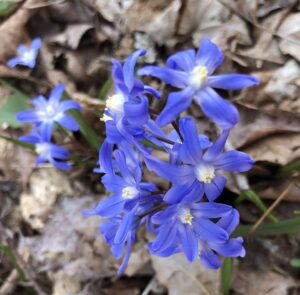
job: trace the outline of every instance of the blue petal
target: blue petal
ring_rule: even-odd
[[[218,67],[222,64],[224,57],[222,52],[217,45],[212,42],[207,38],[204,38],[200,46],[196,56],[196,61],[197,65],[204,66],[207,68],[209,74],[213,73],[217,67]]]
[[[41,138],[37,136],[31,135],[23,135],[25,136],[20,136],[18,139],[21,141],[28,142],[34,144],[39,143],[41,142]]]
[[[181,243],[183,247],[183,251],[186,257],[189,262],[192,262],[197,258],[198,254],[198,240],[190,225],[186,224],[180,224],[178,227],[178,232],[180,240]]]
[[[146,50],[144,49],[138,49],[129,56],[125,62],[123,68],[123,73],[125,85],[127,86],[129,92],[131,92],[132,89],[134,84],[134,68],[136,64],[138,58],[146,54]]]
[[[161,97],[161,93],[157,90],[150,86],[144,86],[143,92],[145,93],[149,93],[156,97],[158,99],[162,98]]]
[[[162,68],[157,66],[147,66],[138,70],[138,75],[148,75],[153,76],[160,79],[165,82],[175,87],[181,88],[185,88],[188,84],[188,74],[184,72],[179,71],[166,68]]]
[[[164,224],[159,228],[159,232],[152,244],[152,249],[154,253],[157,252],[162,251],[172,246],[175,240],[177,232],[177,228],[176,225],[172,224]]]
[[[131,248],[132,240],[130,236],[127,241],[126,249],[125,252],[122,263],[119,268],[118,271],[118,275],[121,275],[124,271],[128,264],[131,252]]]
[[[28,52],[28,49],[25,45],[21,44],[17,47],[18,54],[19,53],[21,55],[23,55],[27,50]]]
[[[227,232],[222,228],[213,222],[208,219],[202,218],[196,218],[196,216],[193,220],[193,227],[195,231],[199,236],[201,240],[209,241],[214,242],[223,242],[227,240],[229,236]]]
[[[21,58],[19,57],[15,57],[11,59],[9,59],[7,63],[8,67],[12,68],[19,64],[24,64]]]
[[[116,59],[112,59],[112,77],[115,84],[124,84],[123,70],[122,67],[121,63]]]
[[[212,162],[213,161],[220,155],[223,150],[227,139],[229,134],[229,130],[224,130],[212,146],[208,148],[203,157],[204,160],[208,162]]]
[[[226,171],[242,172],[250,170],[252,167],[254,162],[250,157],[248,154],[239,151],[231,150],[233,151],[228,151],[224,153],[215,161],[214,162],[214,166],[218,169],[222,169]]]
[[[32,48],[37,52],[41,45],[41,38],[37,38],[33,39],[31,46],[31,48]]]
[[[112,174],[105,174],[101,179],[101,181],[105,187],[109,192],[113,192],[113,193],[117,192],[121,192],[122,188],[126,186],[126,182],[120,176]]]
[[[228,101],[221,98],[211,87],[207,87],[197,93],[197,101],[205,115],[215,122],[223,129],[229,129],[233,127],[239,120],[239,115],[238,111],[235,106]]]
[[[61,159],[64,160],[68,158],[69,157],[69,153],[65,148],[52,144],[50,146],[50,153],[53,158]]]
[[[116,235],[114,239],[114,243],[118,244],[124,242],[132,225],[133,219],[134,221],[134,216],[135,210],[132,210],[124,215],[119,227],[116,233]]]
[[[171,182],[178,184],[190,183],[191,184],[195,180],[195,176],[193,167],[184,165],[180,166],[177,166],[172,164],[166,163],[160,160],[156,159],[152,157],[148,157],[144,159],[147,166],[150,171],[153,171],[161,177],[165,178]]]
[[[188,72],[192,71],[195,65],[195,50],[191,49],[187,49],[189,50],[180,51],[173,55],[168,58],[166,65],[167,67],[172,69],[177,70]]]
[[[46,110],[47,106],[47,101],[45,97],[40,95],[40,96],[34,98],[31,102],[33,105],[41,110]]]
[[[112,157],[112,155],[113,145],[106,140],[104,140],[99,151],[99,161],[100,167],[103,172],[113,174]]]
[[[47,122],[42,122],[39,126],[40,131],[42,138],[46,141],[50,141],[52,133],[53,126],[54,122],[52,121],[45,121]]]
[[[21,122],[41,122],[43,119],[43,115],[40,111],[34,110],[23,110],[25,111],[21,111],[16,114],[16,119]]]
[[[156,213],[151,216],[151,222],[158,225],[162,224],[163,225],[167,225],[176,214],[177,214],[178,210],[178,206],[176,205],[172,205],[165,209]],[[173,220],[172,221],[173,223]]]
[[[41,155],[38,155],[37,159],[36,160],[36,166],[38,166],[46,162],[48,160],[46,159]]]
[[[120,213],[123,209],[124,205],[124,200],[121,196],[117,194],[109,197],[103,200],[98,204],[94,210],[96,213],[104,217],[109,218],[113,217]]]
[[[149,119],[148,108],[148,100],[145,96],[141,96],[139,102],[125,102],[124,105],[124,109],[126,114],[126,118],[129,123],[130,124],[135,127],[142,126],[147,123],[148,119]]]
[[[135,185],[135,180],[133,176],[129,170],[127,165],[126,160],[124,153],[120,150],[116,150],[114,153],[115,158],[117,163],[117,166],[120,171],[122,175],[122,176],[126,182]]]
[[[208,78],[207,83],[210,87],[214,88],[218,88],[228,90],[235,90],[247,87],[254,85],[258,85],[259,81],[256,77],[248,75],[240,74],[222,74],[224,75],[210,76]]]
[[[204,187],[205,193],[209,201],[212,202],[221,194],[225,186],[227,181],[225,177],[218,173],[217,172],[211,183],[205,184],[204,183]]]
[[[49,102],[50,104],[55,106],[58,105],[59,102],[64,91],[64,85],[62,83],[58,83],[52,90],[49,97]]]
[[[161,113],[157,118],[157,121],[158,125],[162,126],[166,125],[171,122],[176,120],[177,116],[178,116],[184,111],[188,108],[192,101],[193,97],[193,91],[189,88],[187,88],[182,91],[178,92],[171,92],[168,96],[167,102],[164,108]]]
[[[201,161],[202,155],[202,151],[198,136],[197,127],[195,121],[191,118],[184,118],[179,121],[180,130],[182,134],[184,139],[183,143],[182,148],[186,149],[188,154],[192,160],[192,163],[195,164]]]
[[[192,186],[188,183],[189,184],[179,185],[174,185],[168,190],[163,199],[165,202],[171,204],[175,204],[180,202],[191,192],[192,188]]]
[[[49,158],[49,162],[56,168],[62,170],[69,170],[71,167],[72,166],[68,163],[63,162],[59,162],[53,159],[54,158]]]
[[[81,109],[80,105],[75,102],[71,100],[66,100],[68,101],[62,101],[60,104],[58,110],[57,108],[57,112],[65,112],[71,109],[76,109],[81,110]]]
[[[246,253],[245,254],[245,250],[243,246],[243,239],[239,237],[240,238],[233,238],[229,239],[226,243],[216,243],[210,244],[210,247],[216,251],[216,252],[225,257],[244,257]]]
[[[169,247],[169,248],[164,249],[160,251],[154,251],[153,248],[153,243],[149,243],[148,245],[148,249],[150,254],[162,257],[168,257],[181,251],[178,245],[174,244]]]
[[[191,214],[196,217],[199,218],[218,218],[223,216],[232,211],[232,207],[228,205],[218,203],[206,202],[201,202],[199,203],[193,204],[191,208]]]
[[[79,128],[76,121],[71,117],[65,114],[60,113],[56,118],[55,116],[55,121],[57,122],[64,127],[72,131],[77,131]]]
[[[216,269],[220,268],[221,264],[222,264],[220,260],[216,254],[211,250],[209,248],[205,248],[201,251],[200,256],[200,258],[205,267],[209,269]]]
[[[217,223],[218,225],[228,232],[229,235],[233,232],[238,225],[239,223],[239,214],[237,210],[236,209],[232,209],[230,213],[221,218]]]

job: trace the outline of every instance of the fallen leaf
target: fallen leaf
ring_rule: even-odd
[[[176,254],[170,257],[166,258],[151,256],[152,264],[159,282],[166,286],[168,288],[169,294],[176,295],[188,294],[191,295],[197,295],[201,294],[206,295],[215,295],[219,294],[219,271],[206,269],[199,261],[192,263],[188,263],[182,254]]]

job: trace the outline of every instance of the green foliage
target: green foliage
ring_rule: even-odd
[[[249,189],[248,190],[244,190],[237,199],[236,202],[236,204],[238,204],[242,202],[246,199],[247,199],[253,202],[262,212],[266,212],[268,208],[267,207],[262,200],[253,190]],[[268,219],[273,222],[278,222],[278,220],[274,215],[270,214],[267,215]]]
[[[108,92],[112,86],[113,84],[113,82],[112,78],[108,78],[103,84],[99,92],[99,95],[98,96],[100,100],[105,100],[106,96],[107,96]]]
[[[298,232],[300,232],[300,217],[289,219],[282,221],[280,221],[275,223],[263,224],[258,227],[253,234],[257,236],[279,235],[286,234],[294,234]],[[245,236],[251,233],[252,225],[239,225],[235,231],[234,230],[233,236]]]
[[[14,138],[8,136],[0,135],[0,139],[1,138],[5,140],[10,141],[17,145],[27,148],[29,148],[33,150],[34,149],[34,145],[30,143],[24,142]]]
[[[17,128],[21,126],[21,123],[16,120],[16,113],[20,111],[28,109],[28,102],[27,104],[28,97],[23,93],[19,91],[18,90],[7,83],[1,80],[0,79],[0,83],[1,87],[3,87],[7,88],[10,92],[10,94],[7,100],[1,108],[0,106],[0,124],[6,124],[10,127]]]
[[[15,269],[16,269],[21,280],[25,282],[26,280],[25,276],[22,270],[18,264],[16,259],[10,247],[7,245],[0,244],[0,251],[3,252],[3,253],[11,263]]]
[[[290,261],[290,265],[297,268],[300,268],[300,259],[293,259]]]
[[[0,17],[3,16],[4,16],[9,13],[16,4],[17,3],[13,3],[13,1],[10,1],[0,0]]]
[[[223,295],[229,295],[230,289],[230,281],[232,269],[233,263],[233,259],[231,258],[225,258],[221,269],[221,290]]]

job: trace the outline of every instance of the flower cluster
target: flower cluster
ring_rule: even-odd
[[[191,49],[176,53],[167,60],[166,68],[147,66],[136,71],[140,75],[152,75],[182,91],[169,93],[164,109],[160,112],[149,108],[149,99],[160,99],[160,93],[135,77],[135,66],[139,57],[147,53],[141,49],[136,51],[129,56],[123,65],[118,60],[113,60],[112,75],[116,94],[107,98],[105,111],[101,120],[105,122],[107,136],[99,151],[99,167],[96,171],[103,174],[101,181],[110,195],[92,208],[83,212],[87,215],[100,215],[106,219],[100,226],[100,231],[116,258],[124,258],[118,273],[122,273],[128,262],[132,246],[136,238],[137,231],[143,224],[153,237],[148,246],[149,252],[153,255],[165,257],[182,252],[190,263],[199,258],[207,268],[217,269],[221,264],[220,257],[241,257],[245,255],[242,237],[234,238],[230,237],[239,222],[239,214],[232,206],[215,202],[225,188],[226,178],[222,172],[227,171],[243,172],[251,169],[254,161],[246,154],[235,150],[223,151],[231,129],[239,120],[238,111],[234,105],[222,98],[213,88],[228,89],[238,89],[257,84],[258,80],[252,76],[236,74],[212,75],[223,60],[223,55],[219,48],[208,39],[204,40],[197,52]],[[198,133],[196,122],[190,117],[183,117],[177,121],[178,116],[189,107],[193,99],[198,103],[204,114],[222,128],[219,136],[213,143],[207,136]],[[166,181],[164,188],[146,181],[147,170],[153,172]],[[170,123],[173,129],[168,135],[162,127]],[[167,155],[160,158],[159,153]],[[155,148],[160,152],[154,153]]]
[[[54,125],[57,124],[69,130],[74,131],[78,130],[78,126],[76,122],[73,118],[66,114],[67,111],[71,109],[81,109],[78,104],[71,100],[60,101],[64,90],[64,84],[57,84],[50,93],[49,99],[47,99],[43,96],[39,96],[33,99],[32,103],[36,108],[32,110],[26,110],[18,112],[16,116],[17,120],[24,123],[34,123],[31,135],[22,136],[18,139],[33,144],[38,155],[36,162],[36,166],[43,163],[48,162],[58,169],[65,170],[70,169],[70,164],[66,162],[69,156],[68,151],[64,148],[56,145],[51,142],[52,133],[54,128]]]

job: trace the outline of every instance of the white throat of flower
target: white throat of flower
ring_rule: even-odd
[[[34,58],[34,51],[31,49],[26,51],[22,54],[22,59],[27,62],[31,62]]]
[[[49,145],[46,143],[38,143],[40,144],[36,144],[35,150],[37,154],[45,156],[46,155],[49,153]]]
[[[55,111],[53,107],[49,105],[46,107],[47,114],[50,116],[53,116],[55,113]]]
[[[122,189],[122,197],[125,199],[131,199],[135,197],[136,197],[139,192],[136,188],[132,186],[129,186]]]
[[[101,116],[100,121],[105,122],[112,120],[114,119],[110,116],[104,113],[103,112],[102,118]]]
[[[126,98],[121,94],[114,94],[113,96],[109,96],[107,100],[106,101],[106,107],[112,111],[113,112],[117,113],[121,113],[121,115],[124,111],[124,103],[126,100]]]
[[[204,66],[196,66],[190,74],[190,85],[195,89],[199,89],[203,87],[206,83],[208,75],[208,71],[206,67]]]
[[[212,182],[212,181],[215,176],[215,168],[211,165],[204,164],[200,164],[196,166],[195,169],[196,178],[201,182],[203,182],[207,184]]]
[[[179,214],[178,214],[180,221],[184,224],[192,225],[192,221],[194,217],[192,215],[190,212],[190,209],[186,208],[182,208],[179,210]]]

